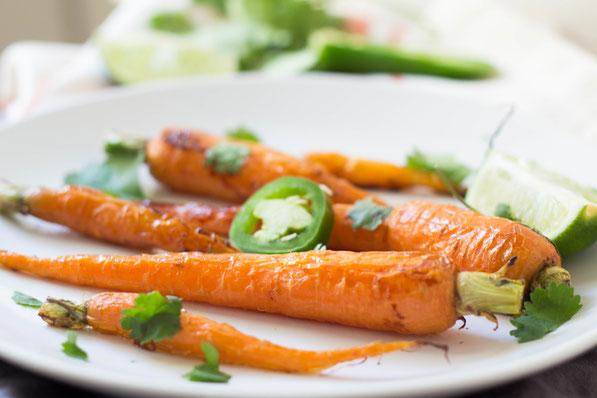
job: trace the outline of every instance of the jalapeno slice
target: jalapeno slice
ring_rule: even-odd
[[[252,195],[241,208],[232,223],[229,235],[230,239],[235,246],[245,252],[271,254],[313,250],[318,244],[327,244],[331,235],[334,219],[331,201],[318,185],[307,179],[296,177],[282,177],[264,186]]]

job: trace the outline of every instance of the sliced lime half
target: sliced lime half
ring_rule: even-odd
[[[568,256],[580,251],[597,241],[597,193],[594,189],[583,187],[568,178],[542,168],[535,163],[490,150],[467,193],[466,201],[474,208],[485,214],[494,215],[509,213],[510,217],[537,230],[553,241],[562,256]]]
[[[163,33],[149,33],[122,37],[98,37],[97,40],[107,67],[113,79],[119,83],[126,84],[157,79],[206,74],[223,74],[238,71],[239,60],[238,55],[228,51],[223,51],[207,45],[197,40],[192,36],[176,37],[176,35]]]

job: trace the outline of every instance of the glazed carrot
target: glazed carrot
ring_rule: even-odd
[[[569,280],[569,274],[561,268],[561,259],[554,246],[545,238],[522,224],[501,218],[487,216],[450,205],[423,201],[414,201],[395,206],[393,212],[382,224],[373,231],[361,228],[352,229],[352,219],[346,216],[353,206],[344,204],[334,204],[335,219],[332,234],[326,247],[336,250],[367,251],[422,251],[443,254],[451,260],[459,271],[495,272],[507,264],[512,263],[505,276],[515,279],[523,279],[529,283],[533,282],[543,270],[555,266],[563,281]],[[190,210],[194,204],[187,204],[180,213],[183,220],[196,220]],[[234,216],[237,208],[218,208],[217,213],[228,213],[231,220]],[[172,213],[178,212],[176,205],[162,206],[161,211]],[[218,231],[226,231],[231,225],[221,216],[222,223],[218,227]]]
[[[12,186],[10,190],[5,186],[0,192],[0,209],[5,212],[16,211],[34,216],[41,219],[66,226],[82,234],[98,239],[131,247],[146,249],[161,249],[169,251],[200,251],[225,253],[238,252],[224,239],[211,232],[204,232],[201,224],[188,219],[183,222],[178,217],[160,212],[142,204],[115,198],[90,188],[70,186],[55,190],[45,188],[23,189]]]
[[[498,312],[491,307],[473,308],[462,299],[470,293],[482,295],[486,293],[484,288],[470,292],[456,291],[464,276],[490,279],[489,274],[479,273],[456,274],[454,267],[445,257],[435,254],[383,252],[354,253],[350,252],[316,251],[280,255],[176,253],[132,256],[105,256],[81,255],[42,259],[0,251],[0,264],[7,268],[80,285],[125,291],[144,292],[156,290],[165,295],[174,295],[184,299],[225,306],[283,314],[288,316],[415,335],[439,333],[452,326],[457,318],[464,313],[477,312]],[[522,283],[519,291],[511,297],[509,287],[521,283],[504,279],[502,284],[489,283],[488,290],[499,289],[489,297],[502,296],[501,290],[507,291],[507,299],[512,298],[514,307],[511,313],[519,312],[522,298]],[[484,301],[477,296],[476,303]]]
[[[346,216],[352,207],[347,205],[334,205],[335,218],[334,229],[328,247],[333,249],[356,250],[416,250],[444,254],[453,262],[458,271],[495,272],[507,264],[509,265],[505,277],[525,280],[529,284],[539,277],[543,270],[555,266],[563,279],[569,281],[569,274],[561,268],[561,259],[554,245],[546,238],[520,223],[501,218],[489,216],[451,205],[422,201],[413,201],[396,206],[391,214],[380,226],[373,231],[358,229],[358,240],[352,225],[352,220]]]
[[[180,316],[182,329],[172,337],[156,342],[150,342],[144,347],[173,354],[204,359],[204,355],[200,346],[202,342],[209,342],[219,351],[222,362],[264,369],[289,372],[316,372],[333,366],[339,363],[366,357],[374,356],[419,345],[419,342],[399,341],[384,343],[376,343],[364,346],[327,351],[311,351],[288,348],[271,343],[243,333],[228,324],[217,322],[197,314],[192,314],[182,310]],[[40,312],[40,316],[50,324],[60,326],[62,319],[57,319],[65,308],[79,310],[83,319],[79,320],[70,319],[66,322],[78,322],[67,326],[75,329],[88,324],[95,331],[129,338],[129,330],[123,330],[120,324],[123,310],[134,307],[137,294],[131,293],[101,293],[93,296],[85,304],[83,308],[64,300],[48,299]]]
[[[319,166],[267,148],[262,145],[240,141],[234,141],[201,132],[175,129],[168,129],[158,138],[151,140],[146,147],[147,162],[154,177],[174,190],[208,196],[234,202],[242,202],[267,183],[284,176],[294,176],[303,177],[328,186],[333,193],[332,200],[339,203],[351,203],[369,196],[370,194],[354,186],[346,180],[336,177]],[[232,142],[237,146],[248,148],[249,152],[238,171],[233,173],[218,173],[205,164],[207,151],[219,144]]]
[[[386,189],[401,189],[412,186],[427,186],[440,192],[447,193],[449,192],[445,185],[437,174],[424,172],[408,167],[395,165],[391,163],[364,159],[345,156],[337,153],[311,153],[306,156],[306,160],[319,165],[331,173],[337,176],[345,179],[358,186]],[[463,191],[462,187],[456,187],[461,191]]]
[[[168,203],[159,203],[144,201],[143,205],[161,213],[165,213],[179,218],[184,221],[188,221],[198,223],[203,230],[213,232],[222,236],[228,236],[229,230],[233,220],[237,213],[240,207],[236,206],[225,207],[213,206],[192,202],[179,205]]]

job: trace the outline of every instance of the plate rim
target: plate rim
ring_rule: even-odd
[[[493,376],[488,379],[486,370],[481,367],[476,371],[456,376],[448,373],[426,376],[415,376],[411,379],[364,381],[347,381],[341,385],[336,384],[323,391],[320,385],[314,389],[304,388],[287,391],[287,396],[298,396],[354,397],[373,394],[377,396],[406,395],[448,394],[492,387],[530,375],[555,366],[597,346],[597,329],[586,331],[575,338],[550,349],[527,357],[523,364],[496,364],[492,369]],[[9,135],[12,129],[25,127],[29,124],[63,113],[75,112],[78,108],[125,98],[163,91],[188,90],[190,86],[197,88],[225,84],[274,84],[288,81],[320,84],[324,82],[376,85],[378,89],[395,89],[387,77],[360,77],[314,73],[288,78],[272,77],[254,73],[247,73],[238,75],[193,77],[141,84],[134,86],[109,87],[90,94],[74,97],[69,101],[45,109],[18,121],[10,121],[0,126],[0,136]],[[185,396],[199,394],[222,397],[237,397],[238,389],[224,389],[208,384],[197,385],[191,384],[188,389],[173,392],[165,386],[151,386],[150,390],[141,378],[138,382],[114,377],[114,372],[96,368],[93,373],[88,369],[41,355],[42,362],[35,352],[19,346],[7,346],[0,343],[0,358],[39,374],[83,387],[128,394],[142,393],[150,396],[169,395]],[[487,104],[491,102],[464,96],[453,96],[443,92],[436,92],[428,87],[421,87],[419,91],[446,98],[455,98]],[[244,390],[244,397],[273,397],[279,394],[260,391],[256,392]],[[419,385],[422,380],[430,380],[423,388]]]

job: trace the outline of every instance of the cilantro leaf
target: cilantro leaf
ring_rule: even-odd
[[[158,342],[166,338],[170,338],[182,329],[180,321],[180,314],[182,306],[182,300],[176,297],[172,296],[163,297],[158,291],[147,294],[140,293],[135,300],[135,307],[123,310],[122,312],[124,316],[120,321],[122,328],[126,330],[131,330],[130,337],[135,339],[139,339],[142,345],[152,341]]]
[[[81,349],[76,343],[76,339],[77,337],[76,333],[72,331],[67,331],[67,342],[62,343],[63,351],[66,355],[75,358],[83,360],[87,360],[88,356],[86,352]]]
[[[105,148],[107,156],[104,162],[97,164],[91,164],[86,166],[80,171],[69,173],[64,180],[66,184],[85,186],[91,187],[117,197],[136,200],[145,198],[140,185],[138,174],[140,166],[144,163],[145,155],[143,148],[129,148],[125,150],[123,146],[109,141]]]
[[[205,156],[205,166],[210,167],[218,174],[236,174],[242,167],[245,163],[246,157],[249,156],[250,150],[248,147],[232,143],[222,142],[215,146],[208,149]]]
[[[346,216],[353,220],[352,229],[363,228],[369,230],[374,230],[381,224],[383,220],[389,216],[393,209],[392,207],[383,207],[372,202],[372,197],[368,197],[368,198],[361,200],[355,202],[352,208]]]
[[[162,12],[154,15],[149,21],[149,25],[152,29],[171,33],[180,34],[189,33],[194,29],[193,24],[187,15],[179,12]]]
[[[407,158],[406,166],[416,170],[427,172],[435,172],[437,167],[451,182],[457,185],[461,184],[464,179],[472,172],[472,169],[467,166],[457,162],[452,155],[432,154],[425,154],[415,149]]]
[[[494,216],[504,218],[513,221],[519,221],[512,214],[510,205],[505,203],[498,203],[494,212]]]
[[[219,371],[219,352],[213,345],[208,342],[201,342],[201,348],[206,360],[204,364],[197,365],[188,373],[183,376],[184,377],[191,381],[198,382],[216,382],[227,383],[231,376]]]
[[[17,304],[23,306],[35,308],[41,308],[41,307],[43,303],[39,300],[33,297],[18,291],[14,291],[12,296],[11,299]]]
[[[555,330],[570,319],[582,306],[580,303],[580,296],[574,294],[574,289],[565,283],[556,284],[552,281],[547,290],[538,287],[530,296],[531,301],[525,302],[525,309],[522,316],[516,319],[512,319],[511,323],[517,328],[509,333],[517,338],[519,343],[540,339],[546,334]]]
[[[246,128],[241,126],[235,129],[228,131],[226,134],[227,137],[232,139],[239,140],[256,143],[260,143],[260,140],[253,132]]]

